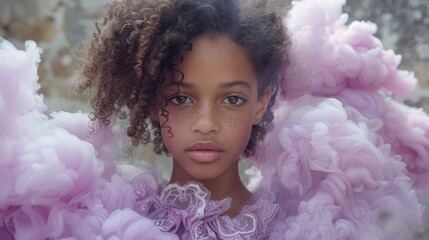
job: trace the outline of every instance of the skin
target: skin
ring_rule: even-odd
[[[182,75],[177,74],[175,82],[167,89],[166,94],[168,102],[166,109],[169,113],[166,125],[161,131],[164,143],[173,157],[173,170],[170,181],[185,184],[189,181],[196,181],[202,183],[211,193],[212,199],[232,198],[231,208],[225,214],[232,216],[237,214],[245,202],[250,198],[251,194],[242,183],[239,177],[238,160],[245,149],[250,137],[252,125],[260,122],[267,107],[271,94],[270,89],[266,89],[262,96],[258,96],[257,89],[257,82],[252,65],[246,53],[240,46],[225,36],[212,36],[202,35],[193,40],[192,50],[185,53],[183,62],[175,68],[184,74],[184,79],[180,81]],[[187,151],[192,144],[199,141],[210,141],[219,146],[222,151],[219,157],[211,162],[199,162],[190,157]],[[155,120],[166,121],[159,110]]]

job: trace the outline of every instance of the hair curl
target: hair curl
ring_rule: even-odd
[[[182,62],[184,53],[192,48],[191,40],[202,34],[221,35],[226,36],[244,48],[252,63],[258,82],[258,94],[261,95],[269,85],[273,92],[267,109],[260,124],[254,125],[244,155],[249,156],[253,154],[256,143],[263,138],[272,127],[273,114],[272,109],[277,91],[280,71],[288,59],[289,41],[280,17],[268,5],[266,0],[118,0],[105,6],[103,18],[96,23],[96,30],[90,43],[85,46],[82,57],[84,82],[80,86],[79,91],[95,85],[97,92],[90,102],[93,109],[91,120],[97,123],[100,128],[110,124],[111,116],[115,114],[121,116],[128,115],[130,125],[127,132],[135,145],[152,142],[156,153],[168,152],[162,140],[160,123],[149,121],[151,112],[156,106],[164,110],[163,98],[159,96],[168,84],[168,80],[173,76],[175,66]],[[169,112],[163,112],[167,120]]]

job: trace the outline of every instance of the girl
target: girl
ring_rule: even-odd
[[[104,127],[108,125],[112,114],[128,115],[130,125],[127,132],[135,145],[153,143],[155,153],[168,153],[173,159],[173,169],[169,185],[165,187],[161,197],[172,198],[174,191],[186,191],[173,206],[168,206],[157,199],[145,200],[143,214],[158,221],[163,230],[178,233],[185,239],[198,239],[215,236],[224,239],[234,236],[265,238],[269,232],[269,224],[276,214],[277,207],[268,201],[259,202],[240,180],[238,167],[239,157],[252,155],[258,142],[262,140],[270,128],[273,117],[272,109],[278,88],[279,72],[287,60],[288,39],[280,19],[265,1],[205,0],[151,1],[120,0],[108,5],[87,52],[84,73],[86,81],[85,87],[96,86],[98,90],[92,102],[94,110],[92,119]],[[183,207],[180,198],[196,198],[204,195],[204,204],[217,206],[215,211],[198,207],[192,214],[209,216],[198,216],[178,222],[168,217],[174,212],[178,213]]]

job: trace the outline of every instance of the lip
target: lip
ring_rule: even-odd
[[[217,144],[211,141],[199,141],[194,143],[190,146],[190,147],[186,149],[186,151],[189,157],[198,162],[204,163],[208,163],[216,161],[223,153],[224,152],[221,147]]]

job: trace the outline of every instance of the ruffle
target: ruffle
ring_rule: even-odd
[[[412,73],[400,70],[397,68],[401,61],[401,56],[397,55],[391,50],[385,50],[380,40],[374,36],[378,26],[370,22],[356,21],[346,26],[348,15],[342,13],[343,0],[320,1],[316,0],[293,1],[293,7],[285,21],[287,28],[292,40],[291,64],[285,69],[283,79],[282,88],[293,97],[297,89],[307,89],[304,92],[319,96],[330,97],[335,96],[343,90],[347,88],[369,91],[376,91],[380,90],[390,95],[394,95],[396,99],[404,100],[410,97],[414,90],[417,81]]]
[[[0,44],[0,117],[0,180],[1,184],[0,195],[0,239],[141,239],[141,235],[148,239],[178,239],[175,235],[161,232],[150,219],[143,217],[132,210],[136,197],[133,187],[118,175],[116,170],[112,145],[122,137],[112,128],[98,134],[89,134],[87,114],[55,113],[50,118],[44,114],[46,107],[43,103],[43,97],[37,94],[38,87],[37,66],[41,51],[33,41],[26,42],[26,51],[19,51],[4,39]]]
[[[282,223],[277,226],[273,236],[283,239],[409,239],[413,231],[421,224],[422,208],[418,200],[410,178],[406,171],[406,166],[377,133],[381,126],[381,121],[376,119],[368,120],[352,107],[345,107],[336,99],[305,97],[296,100],[276,111],[274,134],[268,136],[262,149],[263,158],[276,164],[262,164],[263,185],[275,194],[276,199],[288,199],[279,203],[282,212],[287,212]]]
[[[230,208],[231,199],[227,198],[222,200],[210,200],[210,193],[202,184],[195,182],[189,182],[183,186],[177,183],[171,183],[165,186],[159,195],[146,196],[137,200],[135,209],[140,214],[153,220],[162,231],[174,233],[186,240],[196,239],[264,239],[268,237],[270,227],[277,214],[278,206],[270,201],[260,198],[256,202],[250,203],[244,206],[238,215],[231,217],[221,214]],[[131,183],[136,186],[135,182],[141,182],[141,176],[137,176]],[[141,193],[147,187],[143,186],[142,190],[137,190]]]
[[[410,239],[414,230],[420,226],[423,208],[419,202],[427,202],[427,168],[429,152],[428,115],[421,110],[405,106],[402,102],[410,97],[417,83],[412,73],[397,69],[402,57],[390,50],[385,50],[380,40],[374,36],[378,26],[369,22],[356,22],[346,25],[349,16],[342,13],[343,0],[324,1],[304,0],[294,2],[293,7],[285,21],[292,39],[292,49],[291,64],[285,69],[281,86],[285,93],[291,93],[286,98],[296,100],[285,102],[278,99],[273,133],[268,136],[255,160],[262,172],[264,186],[275,194],[277,199],[288,199],[280,204],[285,222],[276,226],[276,230],[271,237],[275,239]],[[295,91],[303,86],[308,96],[297,100]]]

